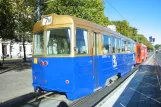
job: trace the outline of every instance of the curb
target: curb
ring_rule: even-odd
[[[13,70],[17,68],[20,68],[16,66],[17,67],[11,68],[9,68],[5,70],[1,71],[0,70],[0,74],[2,74],[9,71]]]

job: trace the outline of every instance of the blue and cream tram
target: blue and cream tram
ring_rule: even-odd
[[[51,14],[44,17],[38,22],[34,25],[33,34],[34,34],[33,39],[33,50],[32,66],[33,84],[34,90],[42,90],[47,91],[60,92],[65,93],[69,100],[74,100],[81,97],[86,96],[93,93],[97,90],[102,88],[109,84],[110,79],[114,77],[119,77],[123,76],[130,71],[136,63],[135,58],[135,42],[128,38],[107,28],[91,22],[86,20],[66,15],[61,15]]]

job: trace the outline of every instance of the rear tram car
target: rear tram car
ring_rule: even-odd
[[[141,43],[136,43],[136,63],[139,64],[140,64],[147,59],[147,46]]]
[[[130,71],[136,63],[135,46],[135,42],[128,38],[107,28],[86,20],[66,15],[61,15],[51,14],[44,17],[34,25],[33,34],[33,53],[32,64],[33,86],[35,91],[39,90],[43,90],[49,92],[61,92],[65,94],[69,100],[74,100],[93,93],[98,90],[108,85],[110,80],[114,78],[123,76]]]

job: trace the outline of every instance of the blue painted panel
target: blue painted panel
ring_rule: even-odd
[[[76,88],[75,93],[76,93],[76,97],[80,97],[85,96],[92,93],[94,88],[94,79],[92,73],[92,56],[83,56],[79,57],[75,57],[74,62],[74,69],[75,75],[76,79],[75,77]]]
[[[38,64],[34,64],[32,63],[33,76],[35,76],[36,80],[33,79],[33,85],[36,90],[36,87],[40,87],[48,91],[56,91],[65,92],[70,100],[73,100],[87,95],[93,93],[93,91],[96,87],[95,80],[92,73],[93,69],[93,61],[92,63],[93,57],[91,56],[79,56],[81,57],[67,58],[38,58]],[[113,68],[113,55],[103,56],[94,56],[95,60],[98,60],[97,64],[97,68],[98,76],[98,87],[104,87],[105,85],[106,80],[112,76],[115,75],[120,72],[122,76],[129,72],[131,69],[132,65],[136,64],[135,55],[134,53],[134,60],[133,58],[133,54],[115,54],[116,58],[117,66]],[[40,61],[48,61],[48,66],[40,66]],[[65,80],[69,80],[69,84],[65,84]]]
[[[51,90],[65,92],[70,92],[74,91],[74,81],[73,64],[73,58],[38,58],[38,64],[34,64],[32,63],[33,76],[37,77],[35,81],[33,77],[33,84],[36,88],[38,86],[42,88],[47,90]],[[40,66],[40,61],[47,61],[48,63],[48,65],[46,66]],[[69,84],[64,83],[66,82],[64,81],[69,80]]]

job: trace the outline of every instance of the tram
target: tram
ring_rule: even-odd
[[[136,43],[136,63],[139,64],[146,60],[147,58],[147,46],[141,43]]]
[[[118,33],[113,31],[106,27],[101,26],[92,22],[79,18],[71,16],[65,15],[49,14],[51,15],[44,16],[34,25],[33,32],[33,49],[32,68],[33,86],[35,91],[40,90],[50,92],[60,92],[65,94],[69,100],[74,100],[88,95],[93,93],[98,90],[105,87],[109,84],[112,79],[121,77],[131,71],[136,63],[135,44],[133,40],[126,37]]]

